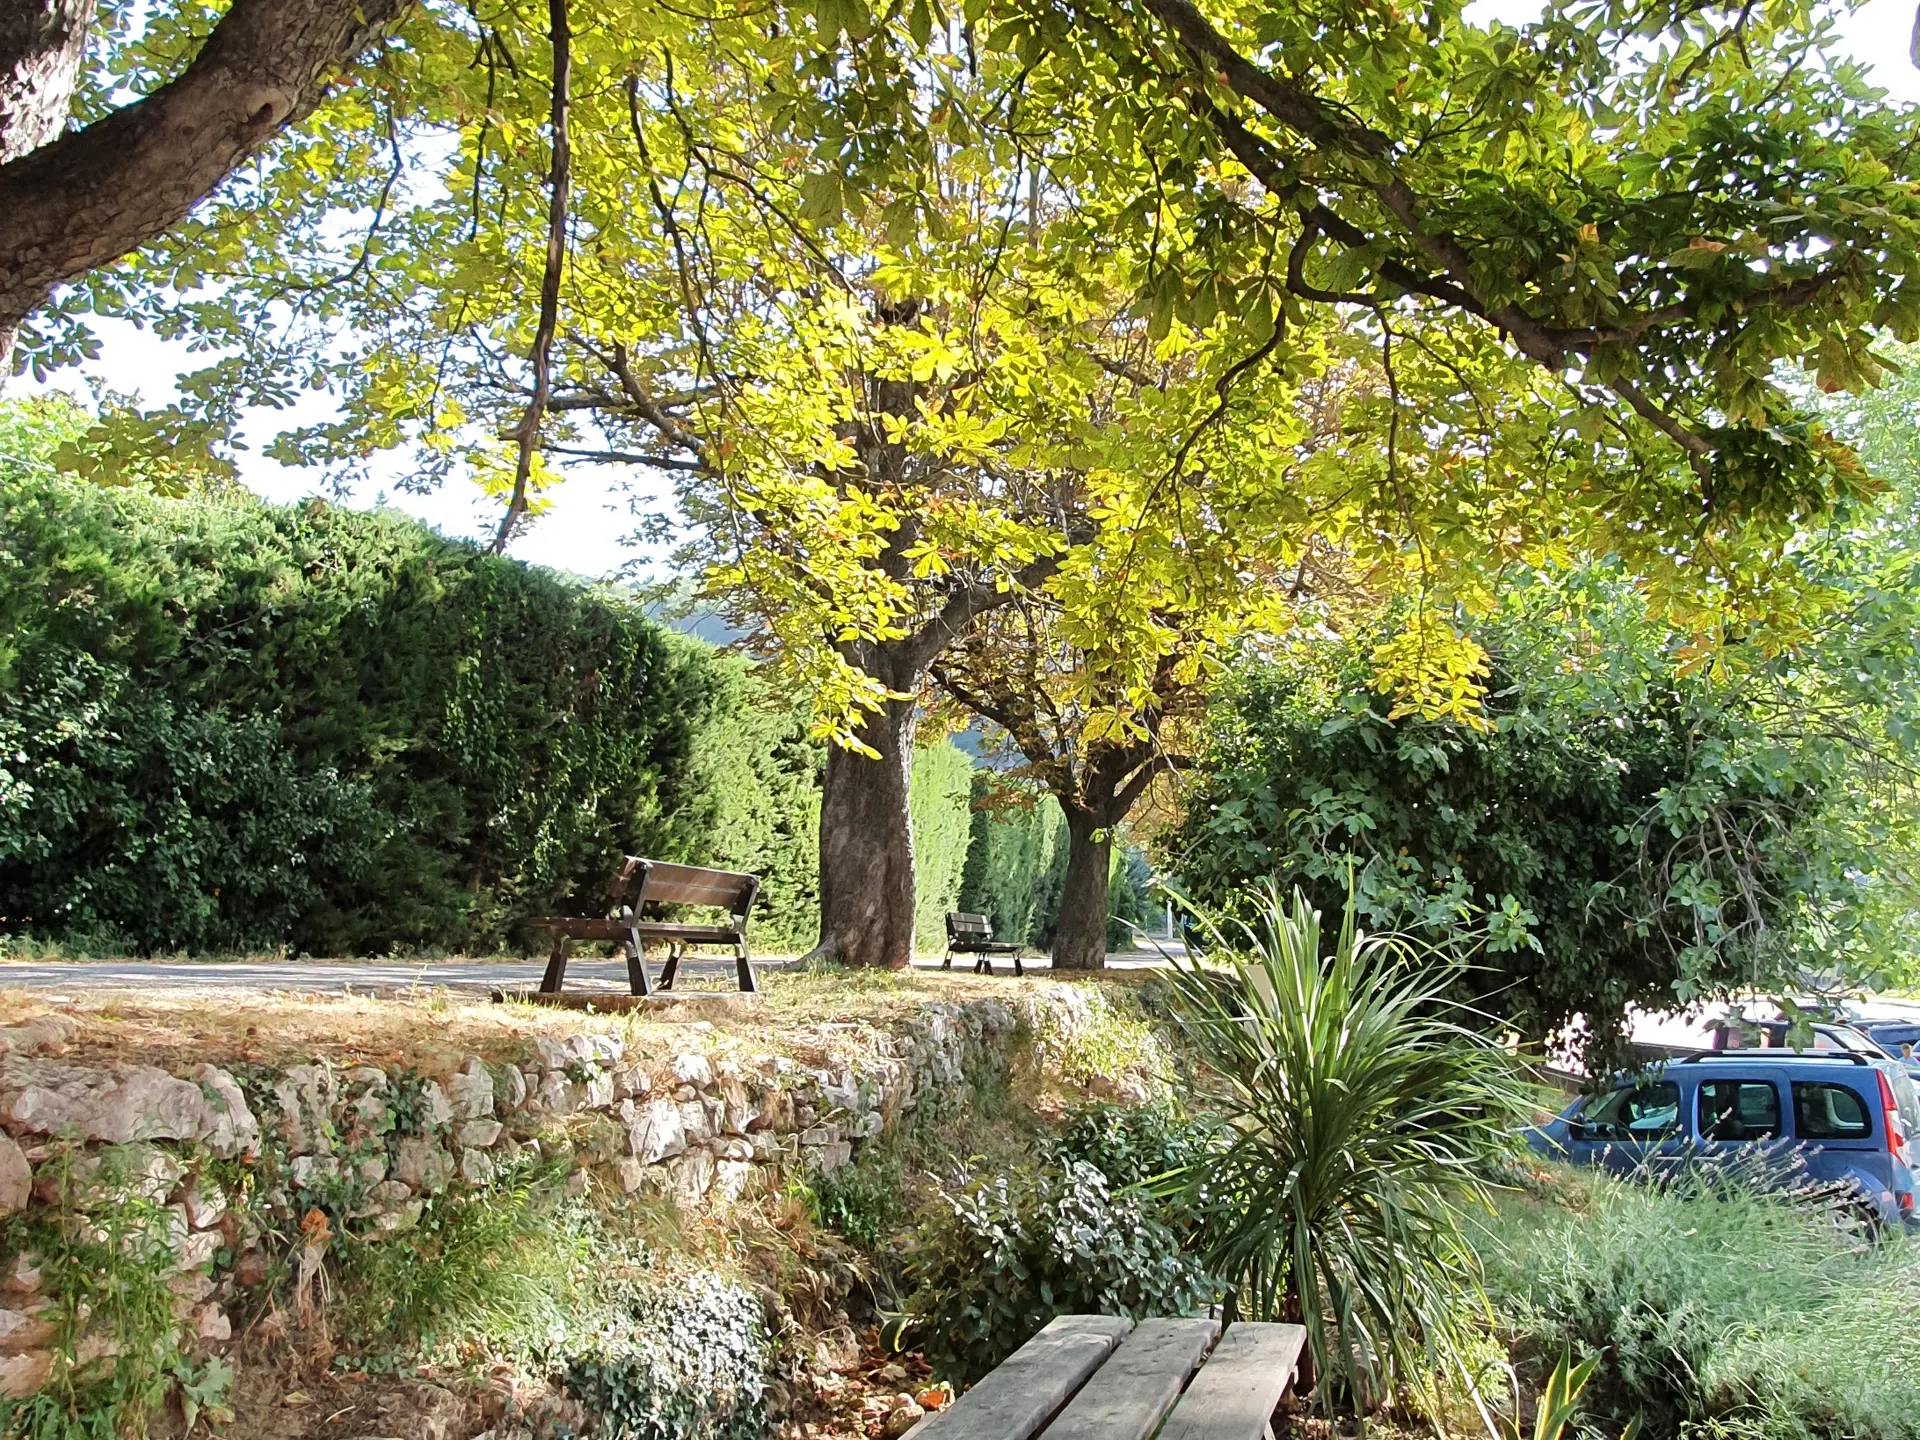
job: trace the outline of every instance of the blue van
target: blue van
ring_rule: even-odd
[[[1527,1133],[1527,1142],[1536,1153],[1625,1175],[1661,1177],[1700,1159],[1713,1163],[1750,1159],[1764,1167],[1777,1160],[1783,1170],[1803,1166],[1807,1179],[1850,1184],[1883,1225],[1919,1228],[1907,1144],[1917,1110],[1910,1082],[1897,1064],[1848,1052],[1757,1049],[1705,1053],[1671,1062],[1658,1071],[1622,1078],[1611,1091],[1577,1100],[1554,1120]]]

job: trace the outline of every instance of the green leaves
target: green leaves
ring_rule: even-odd
[[[1473,1318],[1485,1305],[1459,1226],[1458,1207],[1485,1199],[1479,1167],[1506,1147],[1528,1108],[1509,1058],[1478,1030],[1484,1018],[1453,1003],[1457,975],[1418,963],[1402,941],[1361,933],[1350,906],[1336,935],[1322,936],[1319,916],[1297,889],[1288,905],[1271,882],[1256,893],[1251,924],[1209,924],[1209,956],[1173,973],[1174,1016],[1193,1068],[1192,1085],[1227,1118],[1224,1148],[1156,1182],[1156,1189],[1180,1196],[1199,1227],[1198,1251],[1227,1288],[1227,1316],[1303,1322],[1323,1407],[1339,1402],[1364,1416],[1398,1387],[1427,1388],[1436,1369],[1460,1368]]]

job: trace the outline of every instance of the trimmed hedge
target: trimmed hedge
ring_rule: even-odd
[[[557,906],[592,905],[612,858],[627,852],[755,870],[765,878],[755,929],[762,946],[807,942],[814,924],[819,752],[797,710],[769,704],[748,664],[649,622],[632,596],[482,553],[392,512],[265,504],[242,492],[168,499],[60,479],[14,428],[0,460],[0,932],[96,951],[489,952],[507,944],[518,917]]]

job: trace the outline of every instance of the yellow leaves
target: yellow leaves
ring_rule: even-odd
[[[490,440],[468,447],[468,479],[486,495],[504,506],[512,495],[518,460],[517,446],[504,441]],[[551,498],[545,493],[564,480],[562,473],[552,467],[537,448],[532,455],[528,476],[526,513],[530,516],[544,515],[551,506]]]
[[[1477,642],[1456,630],[1431,609],[1423,606],[1413,612],[1401,632],[1375,648],[1370,658],[1375,671],[1374,688],[1394,699],[1390,720],[1410,716],[1431,720],[1447,720],[1481,730],[1491,728],[1481,709],[1487,688],[1481,682],[1491,673],[1487,655]]]

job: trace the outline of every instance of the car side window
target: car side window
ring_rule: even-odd
[[[1873,1127],[1866,1103],[1854,1090],[1837,1084],[1794,1081],[1792,1087],[1797,1137],[1805,1139],[1865,1139],[1871,1136]]]
[[[1777,1138],[1781,1132],[1781,1119],[1778,1093],[1772,1083],[1765,1080],[1707,1080],[1700,1085],[1698,1099],[1699,1135],[1703,1141],[1759,1141]]]
[[[1673,1082],[1651,1082],[1616,1091],[1591,1103],[1580,1121],[1582,1138],[1599,1141],[1640,1142],[1657,1139],[1678,1133],[1679,1089]]]

